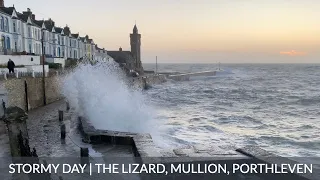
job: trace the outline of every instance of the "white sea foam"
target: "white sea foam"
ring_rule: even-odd
[[[149,133],[155,134],[157,132],[155,122],[153,120],[154,110],[146,103],[146,99],[140,90],[136,90],[129,88],[125,81],[126,78],[115,62],[99,62],[95,65],[87,64],[80,64],[62,80],[62,88],[63,94],[70,103],[71,106],[75,107],[79,114],[88,118],[97,129],[101,129],[110,130],[130,132]]]

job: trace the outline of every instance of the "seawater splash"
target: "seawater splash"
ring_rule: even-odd
[[[133,88],[130,88],[126,82],[127,79],[115,62],[98,62],[94,66],[89,63],[80,63],[75,69],[62,79],[62,90],[63,94],[80,115],[87,117],[97,129],[131,132],[146,133],[155,133],[157,132],[153,114],[154,110],[149,106],[147,105],[146,100],[141,91]]]

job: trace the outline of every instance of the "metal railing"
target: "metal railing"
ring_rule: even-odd
[[[16,71],[15,73],[1,72],[0,73],[0,80],[2,79],[6,80],[11,79],[29,77],[35,78],[39,78],[43,77],[43,72],[22,72]],[[60,75],[64,74],[63,71],[50,71],[45,73],[45,77],[57,76]]]

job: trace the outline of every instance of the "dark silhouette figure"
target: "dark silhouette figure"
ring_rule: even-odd
[[[10,58],[7,65],[7,66],[9,70],[9,73],[12,73],[10,72],[14,73],[15,64]]]

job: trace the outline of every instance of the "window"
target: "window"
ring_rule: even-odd
[[[9,28],[9,20],[10,19],[6,18],[7,26],[6,30],[8,33],[10,29]]]
[[[20,21],[17,21],[17,30],[20,35]]]
[[[15,47],[15,52],[17,52],[18,51],[17,42],[14,43]]]
[[[16,32],[16,22],[13,22],[13,32]]]
[[[8,20],[9,19],[5,18],[4,23],[4,29],[2,30],[7,31],[7,28]]]
[[[7,37],[7,43],[6,41],[7,49],[9,49],[11,48],[11,42],[9,37]]]
[[[4,19],[1,15],[0,20],[0,29],[3,30],[4,30]]]
[[[28,30],[28,35],[30,39],[31,37],[31,27],[29,25]]]
[[[32,53],[32,46],[33,45],[29,44],[29,53]]]
[[[58,34],[58,43],[60,46],[60,38]]]
[[[34,36],[37,40],[38,36],[38,33],[36,29],[35,32],[35,36]]]

